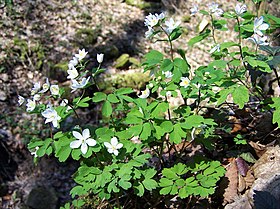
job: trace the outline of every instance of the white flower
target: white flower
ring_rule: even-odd
[[[74,66],[70,66],[72,67],[67,70],[68,75],[67,78],[72,80],[76,78],[76,76],[77,78],[79,74],[77,70]]]
[[[123,144],[122,143],[118,143],[118,139],[116,137],[112,137],[114,138],[111,138],[111,143],[105,142],[104,143],[105,147],[106,145],[107,150],[109,153],[113,153],[116,157],[119,153],[118,149],[119,149],[123,147]]]
[[[141,95],[137,97],[141,98],[145,99],[145,98],[149,97],[150,93],[150,91],[147,87],[144,91],[141,91]]]
[[[218,9],[219,5],[216,3],[212,2],[211,4],[208,4],[209,10],[211,13],[217,16],[221,16],[223,14],[223,10],[219,8]]]
[[[148,31],[145,32],[145,38],[150,38],[153,34],[154,30],[150,27],[148,27]]]
[[[35,94],[33,97],[34,102],[35,101],[39,101],[41,97],[39,94]]]
[[[40,89],[41,88],[40,83],[41,82],[36,82],[38,83],[35,83],[31,91],[31,95],[33,95],[37,93]]]
[[[76,131],[73,131],[72,133],[75,138],[79,140],[72,141],[70,144],[70,148],[75,149],[75,148],[79,148],[81,145],[81,152],[85,155],[88,149],[88,146],[95,146],[97,141],[91,138],[90,137],[90,133],[89,129],[84,129],[82,132],[82,134]]]
[[[218,44],[214,46],[210,51],[211,54],[215,52],[215,51],[220,52],[220,44]]]
[[[165,30],[168,34],[172,33],[173,30],[177,28],[180,24],[180,21],[175,22],[173,19],[174,18],[170,18],[169,22],[168,20],[166,21],[165,22],[166,27]]]
[[[200,125],[196,128],[193,128],[191,133],[191,137],[193,141],[194,140],[196,136],[204,133],[204,129],[206,128],[206,125]]]
[[[50,88],[51,94],[54,95],[59,95],[59,86],[57,85],[51,85]]]
[[[255,18],[254,23],[254,33],[259,34],[257,35],[263,36],[263,35],[262,31],[266,30],[270,27],[269,26],[267,23],[263,23],[263,16],[262,16],[258,18]]]
[[[171,91],[167,91],[166,94],[167,97],[171,97],[172,96],[172,92]]]
[[[235,8],[235,11],[238,16],[240,16],[247,11],[247,7],[246,4],[241,5],[243,4],[237,4]]]
[[[66,107],[64,106],[67,106],[67,107],[66,112],[67,112],[72,109],[71,107],[66,105],[68,105],[69,102],[68,99],[63,99],[61,103],[60,102],[60,106]]]
[[[84,88],[87,84],[90,78],[89,76],[86,80],[86,78],[82,78],[82,81],[80,82],[76,81],[78,80],[73,79],[72,82],[71,89],[74,89],[70,92],[73,92],[77,90],[77,89]]]
[[[77,57],[73,57],[72,60],[69,61],[68,67],[71,68],[72,68],[73,65],[74,67],[78,64],[78,60]]]
[[[257,34],[252,34],[254,35],[246,40],[249,40],[256,44],[257,45],[261,46],[262,45],[269,45],[269,43],[267,41],[267,36],[260,36]]]
[[[75,54],[75,57],[80,61],[84,58],[85,58],[88,52],[84,51],[86,50],[84,49],[81,50],[80,49],[78,54]]]
[[[28,108],[25,110],[29,112],[34,110],[36,106],[36,102],[34,100],[28,99],[27,98],[27,102],[26,107]]]
[[[42,86],[42,90],[40,91],[39,92],[39,93],[43,93],[47,92],[50,86],[50,84],[48,78],[46,78],[46,84],[45,82]]]
[[[146,15],[144,22],[145,26],[149,27],[153,27],[157,25],[159,20],[164,19],[165,16],[164,13],[162,13],[158,15],[157,13],[153,15],[153,14],[150,13],[147,17]]]
[[[34,155],[35,158],[38,157],[37,152],[39,148],[40,147],[36,146],[34,151],[30,153],[32,154],[30,155]]]
[[[190,82],[190,80],[186,77],[181,77],[180,87],[181,86],[185,88],[188,86],[189,86]]]
[[[20,107],[25,101],[24,97],[23,97],[19,95],[18,96],[18,102]]]
[[[168,71],[164,72],[165,77],[168,78],[172,78],[173,76],[172,72],[171,71]]]
[[[102,64],[100,63],[102,63],[104,58],[104,54],[100,53],[102,54],[97,54],[97,59],[98,63]]]
[[[154,86],[153,82],[152,84],[151,82],[148,86],[149,88],[153,88]]]
[[[53,126],[56,127],[58,126],[58,122],[61,118],[57,113],[52,107],[47,108],[43,113],[42,111],[42,116],[46,118],[45,124],[47,123],[52,122]]]
[[[199,11],[198,6],[199,5],[195,5],[190,9],[191,15],[191,16],[196,15],[194,14],[198,13],[198,9]]]

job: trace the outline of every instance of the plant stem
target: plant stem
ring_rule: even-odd
[[[162,26],[159,27],[162,29],[162,30],[166,35],[167,36],[170,47],[171,57],[172,62],[174,60],[173,49],[172,41],[171,40],[168,33],[166,32]]]
[[[214,21],[213,17],[214,16],[210,15],[211,21],[212,34],[212,38],[213,38],[215,44],[217,44],[217,42],[215,38],[215,32],[214,23],[213,25]]]

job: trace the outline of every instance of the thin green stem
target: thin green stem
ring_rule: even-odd
[[[162,30],[166,35],[167,36],[170,47],[171,55],[171,59],[173,62],[174,58],[173,49],[173,45],[168,33],[166,32],[162,26],[159,27],[162,29]]]
[[[211,24],[212,32],[211,30],[212,34],[212,37],[214,41],[215,44],[217,44],[217,42],[215,38],[215,31],[214,24],[214,20],[212,15],[210,15],[211,20]]]

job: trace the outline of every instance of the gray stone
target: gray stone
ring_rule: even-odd
[[[27,200],[26,205],[34,209],[56,209],[58,198],[53,188],[42,187],[38,186],[38,187],[33,188],[29,194]]]

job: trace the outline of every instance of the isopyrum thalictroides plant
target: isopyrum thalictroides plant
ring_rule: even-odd
[[[68,77],[71,81],[70,91],[81,94],[76,98],[66,99],[64,95],[67,90],[47,80],[42,84],[37,81],[31,91],[31,97],[26,99],[19,95],[19,105],[26,103],[28,113],[41,115],[44,119],[46,124],[51,129],[49,138],[32,140],[29,144],[28,148],[36,161],[44,155],[54,155],[61,163],[71,158],[80,162],[80,166],[73,177],[77,184],[71,191],[71,195],[75,200],[71,203],[74,207],[81,208],[86,202],[83,197],[93,194],[101,199],[111,199],[108,203],[119,208],[126,208],[126,204],[132,195],[141,197],[147,194],[155,198],[157,202],[163,202],[179,196],[180,199],[205,197],[214,194],[217,183],[224,174],[225,170],[219,161],[209,159],[201,155],[190,158],[184,151],[186,147],[196,142],[212,152],[215,148],[215,139],[220,138],[215,132],[217,125],[213,118],[204,115],[204,109],[208,104],[217,109],[223,106],[230,106],[227,99],[230,94],[234,102],[241,110],[252,99],[259,101],[265,107],[274,108],[273,123],[280,123],[280,101],[278,97],[268,101],[253,78],[256,72],[269,73],[275,73],[279,83],[276,67],[279,63],[279,47],[270,47],[266,33],[271,33],[280,25],[280,19],[272,15],[257,16],[249,12],[245,4],[238,4],[230,12],[224,12],[216,2],[208,5],[208,10],[199,10],[197,4],[191,11],[193,15],[205,15],[210,20],[210,27],[205,30],[197,36],[188,41],[189,47],[208,37],[212,37],[213,47],[209,52],[212,58],[207,66],[201,66],[196,69],[191,69],[183,50],[174,48],[173,42],[181,36],[182,30],[180,23],[168,18],[163,14],[149,14],[146,18],[144,23],[148,30],[145,35],[150,39],[165,41],[170,45],[170,54],[166,56],[159,51],[153,50],[146,54],[143,64],[144,72],[149,72],[151,77],[150,81],[142,91],[135,98],[135,90],[130,88],[120,88],[106,94],[100,91],[94,92],[86,92],[89,86],[96,85],[96,77],[105,70],[101,68],[104,54],[97,54],[98,67],[87,71],[86,64],[87,52],[82,48],[69,62]],[[60,128],[69,116],[79,117],[77,109],[89,107],[91,102],[100,105],[104,120],[97,125],[79,123],[65,131]],[[229,30],[226,23],[229,19],[234,20],[235,24],[233,29],[237,38],[237,42],[223,42],[217,40],[215,32],[219,30],[224,31]],[[170,101],[175,98],[182,100],[180,105],[172,106]],[[70,208],[69,202],[63,208]],[[250,41],[253,47],[248,47]],[[259,0],[254,3],[259,4]],[[125,201],[120,202],[120,198]]]

